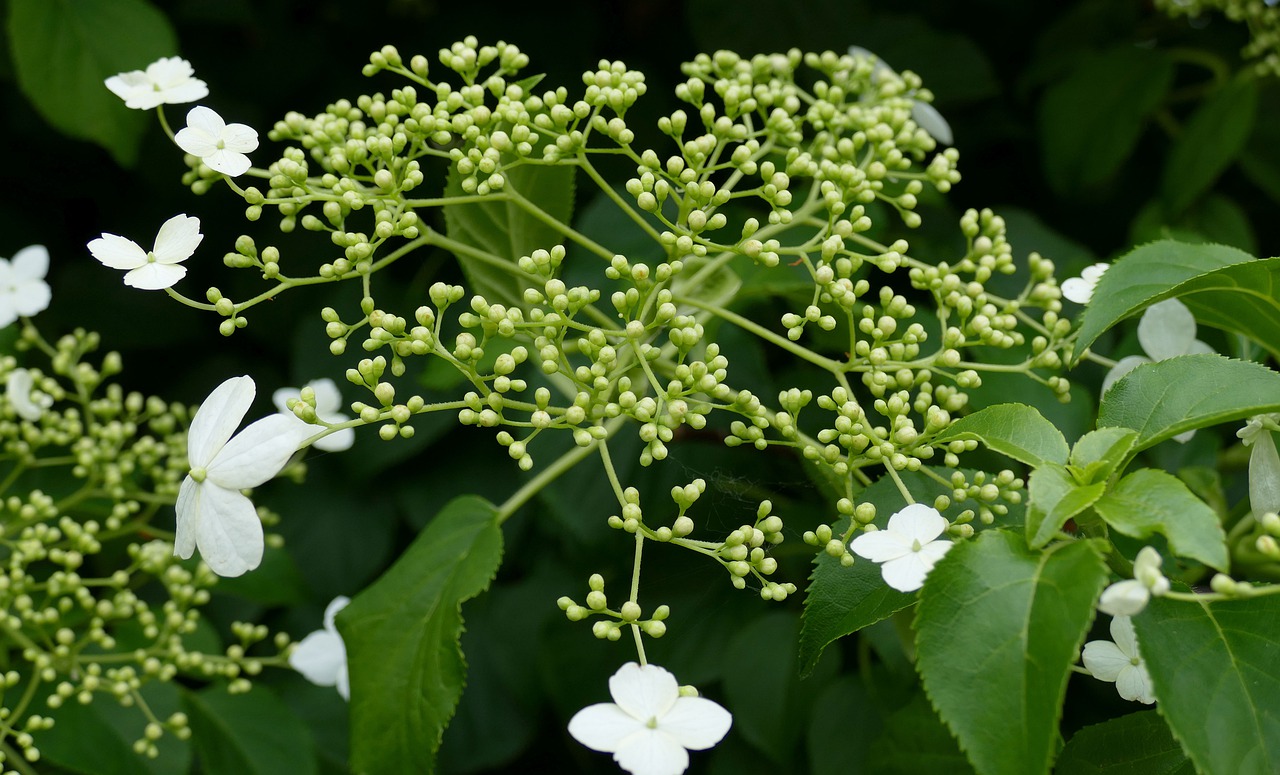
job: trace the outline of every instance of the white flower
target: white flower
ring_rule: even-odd
[[[31,422],[35,422],[40,420],[45,410],[53,404],[53,397],[42,392],[34,390],[34,379],[28,370],[19,368],[10,372],[6,380],[6,395],[18,416]]]
[[[258,134],[253,128],[238,123],[226,124],[219,114],[205,106],[196,106],[187,115],[187,127],[177,132],[174,139],[181,149],[200,158],[204,164],[215,171],[234,177],[245,173],[251,166],[250,160],[245,154],[258,148]]]
[[[1099,610],[1109,615],[1130,617],[1138,614],[1144,609],[1152,596],[1162,596],[1170,590],[1170,582],[1161,572],[1161,556],[1153,547],[1147,546],[1139,551],[1134,564],[1134,578],[1118,582],[1109,586],[1101,595],[1098,606]]]
[[[1255,516],[1270,513],[1280,512],[1280,458],[1271,431],[1280,419],[1280,415],[1266,414],[1250,418],[1246,426],[1236,433],[1244,445],[1251,447],[1248,478],[1250,505]]]
[[[0,257],[0,328],[6,327],[22,316],[29,317],[46,309],[51,299],[51,291],[44,279],[48,271],[49,257],[47,249],[39,244],[21,249],[10,261]]]
[[[917,99],[913,99],[912,118],[920,128],[924,130],[937,141],[945,145],[953,145],[953,135],[949,124],[931,104]],[[855,45],[848,48],[849,56],[868,58],[874,60],[874,67],[872,83],[876,82],[878,75],[882,72],[887,72],[895,76],[898,74],[885,62],[867,49]]]
[[[610,693],[615,702],[591,705],[577,712],[570,721],[568,731],[579,742],[591,749],[612,754],[621,768],[635,775],[680,775],[689,765],[687,750],[704,750],[715,746],[727,733],[732,723],[732,715],[717,703],[695,696],[682,696],[674,675],[661,667],[628,662],[609,679]]]
[[[1091,641],[1084,646],[1081,658],[1087,671],[1099,680],[1116,683],[1118,692],[1123,699],[1152,705],[1156,700],[1150,676],[1138,650],[1136,635],[1130,618],[1126,616],[1117,616],[1112,619],[1110,630],[1114,641]]]
[[[1197,328],[1195,318],[1186,306],[1174,297],[1152,305],[1146,309],[1138,325],[1138,340],[1146,356],[1128,356],[1120,360],[1105,376],[1101,391],[1104,396],[1114,383],[1140,365],[1161,361],[1188,354],[1214,353],[1213,349],[1203,342],[1195,338]],[[1194,437],[1195,429],[1173,437],[1176,442],[1184,443]]]
[[[953,546],[951,541],[937,539],[948,527],[947,520],[934,508],[921,504],[911,504],[891,516],[886,529],[866,532],[854,539],[849,546],[858,555],[881,565],[882,578],[889,586],[903,592],[911,592],[920,588],[934,565]]]
[[[1111,264],[1103,263],[1096,263],[1083,270],[1080,277],[1069,278],[1062,283],[1061,288],[1062,296],[1073,302],[1080,304],[1089,304],[1098,283],[1103,275],[1109,268]]]
[[[148,252],[136,243],[121,236],[106,233],[88,243],[87,248],[94,257],[109,268],[128,270],[123,279],[126,285],[145,290],[157,290],[171,287],[186,275],[187,269],[179,264],[191,256],[204,237],[199,231],[200,223],[198,218],[180,214],[167,220],[161,227],[155,239],[153,249]]]
[[[193,102],[207,96],[209,92],[206,83],[193,77],[194,72],[190,63],[179,57],[160,58],[148,66],[145,71],[132,71],[118,74],[105,80],[106,87],[125,101],[127,107],[134,109],[151,109],[163,104],[177,104]]]
[[[239,491],[259,486],[275,476],[282,469],[305,436],[299,433],[298,424],[277,413],[252,423],[233,438],[233,434],[254,399],[256,388],[250,376],[230,378],[213,391],[199,408],[188,431],[188,458],[191,468],[180,489],[177,504],[177,529],[174,554],[189,559],[197,546],[204,561],[220,576],[237,576],[258,566],[264,550],[263,528],[251,501]]]
[[[342,423],[352,418],[340,413],[343,406],[342,396],[333,380],[325,378],[307,383],[304,389],[309,388],[314,392],[316,414],[319,419],[331,424]],[[309,435],[313,435],[321,426],[307,423],[296,416],[288,407],[288,399],[299,399],[301,391],[295,388],[282,388],[273,393],[273,403],[284,414],[298,422]],[[312,446],[323,451],[336,452],[348,449],[354,444],[354,429],[346,428],[326,436],[315,442]]]
[[[339,596],[330,602],[324,613],[323,629],[312,632],[299,642],[289,657],[289,665],[313,683],[322,686],[336,686],[340,695],[347,701],[350,697],[349,678],[345,645],[335,625],[335,615],[351,602],[346,596]]]

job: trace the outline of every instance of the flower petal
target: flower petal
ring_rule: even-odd
[[[928,566],[930,570],[954,545],[950,540],[934,540],[922,546],[918,553]]]
[[[350,599],[345,596],[337,596],[328,605],[325,610],[323,618],[323,625],[325,630],[333,633],[337,633],[335,622],[336,615],[350,603]]]
[[[919,541],[922,545],[935,539],[949,526],[946,520],[934,507],[917,503],[909,505],[892,515],[888,521],[887,530],[904,536],[909,540]]]
[[[264,537],[262,524],[251,501],[237,490],[223,488],[206,481],[199,489],[196,506],[199,516],[195,526],[197,547],[204,562],[219,576],[236,577],[260,565],[264,549]]]
[[[211,169],[229,176],[234,177],[244,174],[251,166],[249,158],[245,155],[226,148],[216,149],[211,153],[202,157],[203,163]]]
[[[907,593],[913,592],[921,588],[929,572],[933,568],[933,563],[929,561],[919,552],[908,552],[905,556],[881,564],[881,573],[884,580],[889,586],[899,591]]]
[[[651,664],[642,666],[633,662],[627,662],[609,680],[610,693],[617,705],[634,718],[645,721],[655,717],[659,718],[669,711],[679,696],[679,686],[674,676],[665,669]]]
[[[1153,362],[1148,358],[1134,355],[1123,358],[1112,367],[1105,376],[1101,388],[1100,395],[1105,395],[1110,388],[1120,379],[1139,366],[1145,364]]]
[[[179,214],[167,220],[161,227],[155,240],[153,251],[156,261],[162,264],[174,264],[185,260],[191,256],[204,237],[200,232],[200,222],[198,218]]]
[[[171,287],[183,278],[187,272],[186,268],[178,265],[155,263],[148,263],[126,273],[124,277],[124,285],[144,290],[159,290]]]
[[[188,457],[191,467],[207,467],[216,454],[225,446],[251,405],[256,393],[256,386],[251,377],[242,376],[228,379],[219,385],[200,406],[193,419],[188,434]]]
[[[1280,512],[1280,458],[1272,434],[1269,430],[1263,430],[1254,439],[1250,456],[1248,477],[1250,506],[1256,517],[1269,512]]]
[[[1131,658],[1139,656],[1135,629],[1129,616],[1117,616],[1112,619],[1109,628],[1113,639],[1117,647],[1126,655]]]
[[[216,135],[211,135],[201,130],[189,126],[180,130],[175,134],[174,141],[185,152],[194,155],[203,159],[218,150],[218,139]]]
[[[1130,658],[1119,649],[1116,644],[1109,641],[1098,640],[1086,643],[1082,652],[1082,660],[1086,669],[1096,678],[1103,681],[1112,682],[1116,681],[1122,671],[1131,665]]]
[[[147,253],[137,243],[118,235],[104,233],[100,237],[89,242],[87,247],[93,257],[106,266],[113,269],[128,270],[135,269],[147,263]]]
[[[1144,610],[1150,598],[1150,591],[1144,583],[1136,579],[1127,579],[1108,586],[1103,592],[1098,603],[1098,610],[1110,616],[1133,616]]]
[[[226,126],[220,136],[227,150],[235,152],[246,153],[256,150],[259,144],[258,133],[253,128],[241,123],[233,123]]]
[[[337,676],[336,685],[337,690],[343,699],[349,701],[350,697],[349,670],[345,660],[339,671]]]
[[[621,768],[634,775],[679,775],[687,769],[689,762],[688,754],[685,748],[660,729],[641,728],[640,731],[625,739],[613,757]]]
[[[205,106],[196,106],[187,113],[187,127],[197,130],[215,141],[219,138],[226,126],[225,122],[217,112]]]
[[[188,475],[181,484],[176,504],[176,531],[174,547],[174,555],[184,559],[190,558],[196,549],[196,528],[201,516],[198,507],[201,486]]]
[[[19,315],[29,317],[47,308],[51,300],[51,288],[41,279],[19,280],[16,286],[16,296],[13,300],[13,309]]]
[[[693,750],[703,750],[713,747],[723,739],[732,725],[732,715],[719,704],[701,697],[679,697],[668,713],[659,720],[659,728],[674,738],[676,742],[685,748]]]
[[[14,274],[18,277],[29,280],[42,280],[46,277],[49,265],[49,254],[44,245],[32,245],[19,250],[12,258],[10,263]]]
[[[299,422],[297,418],[280,414],[274,414],[256,421],[234,436],[207,465],[209,480],[229,489],[243,489],[256,487],[276,476],[305,438],[311,434],[310,426]]]
[[[1147,308],[1139,322],[1138,329],[1138,339],[1143,349],[1152,360],[1159,361],[1187,354],[1195,340],[1196,328],[1195,318],[1186,306],[1174,297],[1157,303]]]
[[[949,124],[932,104],[916,99],[912,109],[912,117],[919,127],[924,130],[939,143],[946,145],[953,145],[953,134]]]
[[[643,723],[630,715],[613,703],[598,703],[579,710],[571,719],[568,726],[569,733],[583,745],[597,751],[611,753],[616,752],[627,737],[645,728]]]
[[[333,686],[337,684],[340,672],[346,665],[346,655],[345,646],[340,636],[326,630],[319,630],[310,633],[295,647],[288,660],[290,666],[314,684],[322,686]]]
[[[343,408],[343,399],[341,393],[333,380],[329,378],[323,378],[306,384],[313,389],[315,397],[315,404],[317,413],[322,415],[339,411]]]
[[[43,414],[43,407],[32,401],[31,394],[34,388],[34,382],[33,378],[28,370],[19,368],[11,371],[6,380],[6,395],[18,416],[31,422],[39,421]]]
[[[1156,702],[1153,685],[1148,672],[1143,664],[1141,663],[1135,665],[1131,664],[1121,672],[1116,681],[1117,691],[1121,697],[1127,700],[1141,702],[1145,704],[1152,704]]]
[[[861,534],[852,540],[850,544],[850,551],[866,559],[876,563],[883,563],[898,559],[912,552],[912,544],[910,540],[898,533],[888,530],[876,530]]]

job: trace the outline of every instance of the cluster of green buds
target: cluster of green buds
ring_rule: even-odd
[[[584,73],[579,92],[521,75],[529,59],[510,43],[483,46],[471,37],[440,51],[435,63],[385,47],[371,56],[365,75],[395,74],[402,82],[390,90],[337,101],[318,114],[288,113],[269,134],[285,146],[279,160],[251,172],[266,188],[226,183],[246,200],[250,222],[275,207],[282,233],[301,229],[326,235],[332,251],[300,250],[296,259],[243,235],[225,263],[260,272],[269,289],[238,304],[211,287],[207,294],[227,334],[246,324],[245,311],[298,285],[357,283],[349,304],[324,308],[321,317],[335,357],[357,344],[367,354],[345,373],[373,396],[351,407],[386,440],[410,436],[415,414],[454,411],[462,424],[487,428],[518,468],[532,471],[543,434],[569,433],[576,445],[565,460],[599,449],[621,509],[608,522],[644,541],[674,544],[718,560],[739,589],[751,584],[765,599],[784,600],[796,587],[768,579],[777,566],[765,548],[783,539],[781,521],[765,502],[756,518],[719,541],[695,541],[686,510],[706,485],[696,482],[673,493],[680,512],[671,526],[646,525],[636,490],[616,481],[607,442],[629,424],[642,440],[641,465],[666,460],[683,429],[718,428],[729,446],[788,447],[837,483],[837,513],[851,517],[850,530],[875,518],[857,495],[884,472],[924,471],[952,492],[938,502],[959,538],[972,533],[972,519],[988,525],[1020,499],[1023,482],[1011,473],[952,473],[974,441],[934,441],[964,411],[985,370],[1022,373],[1067,399],[1070,385],[1059,375],[1070,340],[1051,261],[1034,254],[1017,261],[1002,218],[988,210],[966,212],[958,222],[964,250],[933,261],[916,254],[905,234],[921,224],[919,206],[926,186],[944,194],[959,181],[957,150],[944,148],[912,117],[915,106],[932,98],[914,73],[894,73],[864,54],[790,52],[746,58],[724,51],[689,61],[675,95],[685,105],[658,120],[663,148],[640,148],[628,112],[647,91],[643,74],[609,60]],[[829,384],[816,395],[806,387],[762,397],[733,384],[731,353],[714,338],[724,322],[816,370]],[[401,310],[386,302],[387,272],[410,256],[421,260],[444,251],[458,259],[465,284],[437,282]],[[746,276],[772,275],[788,308],[774,321],[747,317],[735,303]],[[572,223],[575,177],[617,212],[609,235],[595,237]],[[571,620],[599,614],[596,635],[610,637],[642,617],[637,608],[611,610],[593,585],[594,605],[560,601]],[[461,391],[433,397],[412,377],[433,357],[456,372]],[[830,526],[820,526],[805,537],[835,553]],[[620,159],[634,170],[619,187],[605,175]],[[187,179],[199,192],[206,188],[196,169]],[[656,612],[645,630],[664,630]],[[850,562],[845,534],[838,554]]]
[[[1270,0],[1155,0],[1155,7],[1174,18],[1183,17],[1195,18],[1210,12],[1222,13],[1228,20],[1247,25],[1249,36],[1248,42],[1241,50],[1242,57],[1252,61],[1256,73],[1261,76],[1280,76],[1280,7]]]
[[[104,696],[139,711],[140,734],[133,747],[140,756],[158,756],[157,742],[168,733],[184,739],[191,733],[184,713],[158,716],[141,693],[146,683],[184,678],[227,681],[231,691],[249,691],[251,678],[267,665],[282,664],[291,641],[280,635],[265,650],[258,645],[270,638],[265,626],[241,623],[233,627],[237,642],[220,653],[206,653],[193,645],[216,577],[203,563],[177,561],[169,525],[181,479],[186,474],[186,427],[194,412],[188,406],[125,390],[108,379],[121,370],[121,357],[112,351],[95,363],[87,359],[100,345],[96,334],[78,330],[49,344],[28,320],[18,340],[19,357],[0,356],[0,379],[7,387],[0,400],[0,627],[6,646],[0,701],[0,755],[21,756],[32,763],[40,758],[40,733],[53,727],[64,704],[87,705]]]

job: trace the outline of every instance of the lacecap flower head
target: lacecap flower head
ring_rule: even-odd
[[[260,565],[264,549],[264,531],[253,504],[240,490],[256,487],[276,476],[309,433],[300,431],[297,421],[276,413],[253,423],[232,437],[255,397],[256,387],[250,376],[227,379],[215,389],[197,411],[188,432],[188,459],[191,469],[181,486],[177,502],[177,529],[174,554],[188,559],[198,547],[203,560],[218,576],[238,576]]]
[[[199,218],[180,214],[169,219],[161,226],[151,251],[146,251],[135,242],[121,236],[105,233],[88,243],[87,248],[94,257],[109,268],[127,270],[123,280],[126,285],[145,290],[158,290],[171,287],[186,275],[187,269],[179,264],[192,255],[202,240]]]
[[[152,63],[143,71],[132,71],[119,74],[106,79],[105,84],[108,89],[124,100],[127,107],[135,109],[151,109],[163,104],[177,104],[193,102],[203,98],[209,94],[206,83],[194,77],[194,70],[189,62],[179,57],[166,57]]]
[[[43,245],[31,245],[17,252],[11,260],[0,258],[0,328],[6,327],[22,316],[29,317],[46,309],[51,300],[51,291],[44,279],[49,268],[49,253]]]
[[[673,675],[661,667],[630,662],[621,667],[609,680],[610,693],[615,702],[595,704],[581,710],[570,720],[568,731],[580,743],[596,751],[611,753],[621,768],[634,775],[680,775],[689,765],[688,750],[704,750],[715,746],[727,733],[732,723],[732,715],[716,702],[694,696],[683,696]]]

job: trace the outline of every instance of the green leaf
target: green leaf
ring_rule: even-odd
[[[1248,77],[1235,79],[1203,102],[1191,116],[1167,157],[1162,188],[1163,199],[1169,213],[1176,215],[1208,189],[1243,149],[1253,127],[1258,99],[1256,79]]]
[[[1189,430],[1246,418],[1252,415],[1280,411],[1280,374],[1260,364],[1230,359],[1214,354],[1195,354],[1139,366],[1114,384],[1100,402],[1098,427],[1120,426],[1137,430],[1139,434],[1134,453]]]
[[[1140,711],[1085,728],[1076,733],[1067,743],[1059,757],[1055,775],[1196,775],[1195,768],[1156,711]]]
[[[539,249],[548,250],[564,242],[564,235],[512,200],[501,199],[490,202],[451,205],[443,207],[448,237],[471,249],[454,251],[468,282],[469,295],[481,295],[491,304],[499,303],[509,306],[518,306],[523,303],[524,274],[516,265],[519,259]],[[574,168],[523,164],[507,167],[503,172],[506,190],[515,192],[554,219],[567,224],[574,213]],[[456,167],[451,167],[445,189],[445,197],[465,196]]]
[[[1028,482],[1029,501],[1026,522],[1027,543],[1034,548],[1042,548],[1056,538],[1068,520],[1085,510],[1102,496],[1105,491],[1105,481],[1082,486],[1064,466],[1050,463],[1035,470],[1030,476]]]
[[[1166,239],[1189,243],[1218,243],[1237,248],[1247,253],[1257,255],[1257,240],[1249,216],[1241,206],[1231,199],[1217,192],[1210,192],[1173,218],[1165,213],[1163,204],[1157,199],[1149,201],[1137,214],[1130,225],[1129,242],[1135,245]]]
[[[1280,673],[1277,669],[1277,655],[1280,651],[1280,596],[1265,596],[1249,599],[1196,604],[1156,597],[1134,621],[1141,652],[1153,681],[1158,708],[1198,770],[1207,773],[1280,773]]]
[[[277,775],[284,772],[300,775],[314,775],[317,771],[315,752],[308,728],[269,690],[259,685],[246,694],[231,694],[219,686],[197,693],[183,691],[183,703],[190,720],[201,772],[210,775]]]
[[[352,767],[359,772],[432,772],[443,732],[458,705],[465,677],[465,665],[458,641],[462,631],[461,604],[486,590],[501,564],[502,538],[495,507],[479,497],[465,496],[450,501],[385,574],[353,599],[336,620],[347,649],[351,683],[351,711]]]
[[[932,703],[978,771],[988,775],[1034,775],[1047,772],[1058,745],[1058,724],[1067,681],[1093,615],[1093,606],[1107,579],[1106,565],[1090,541],[1062,542],[1043,552],[1030,552],[1016,533],[994,529],[955,546],[931,571],[923,589],[916,619],[919,670]]]
[[[966,775],[974,769],[922,694],[916,694],[907,704],[888,715],[883,721],[884,732],[875,739],[866,754],[869,766],[857,771],[846,769],[844,773],[863,772],[878,775],[921,775],[925,773],[945,773],[949,775]]]
[[[1080,484],[1087,484],[1106,481],[1119,467],[1125,461],[1137,438],[1137,432],[1127,428],[1102,428],[1088,433],[1081,437],[1072,448],[1069,466],[1073,475]]]
[[[806,676],[813,670],[826,646],[838,639],[884,619],[915,602],[915,595],[900,592],[884,584],[879,565],[858,557],[852,567],[842,567],[840,560],[820,551],[815,560],[815,568],[806,595],[798,652],[801,676]],[[886,475],[858,495],[859,502],[869,502],[877,507],[877,522],[883,527],[891,515],[906,506],[906,502],[890,478]],[[917,502],[932,503],[936,496],[950,493],[950,488],[919,474],[905,474],[902,479]],[[847,529],[849,522],[845,519],[833,527],[837,532]]]
[[[1060,193],[1079,193],[1107,180],[1130,156],[1143,130],[1148,117],[1161,105],[1173,81],[1174,65],[1162,50],[1126,45],[1102,53],[1091,55],[1081,61],[1067,77],[1046,91],[1040,107],[1039,123],[1046,175],[1051,186]]]
[[[1226,538],[1216,512],[1193,494],[1181,480],[1166,472],[1156,469],[1141,469],[1121,479],[1114,488],[1092,506],[1106,523],[1121,533],[1141,540],[1156,532],[1166,536],[1173,554],[1197,560],[1222,572],[1228,570],[1229,559]]]
[[[1035,408],[1022,404],[1010,403],[988,407],[960,419],[939,434],[931,443],[938,444],[959,439],[976,439],[990,449],[1035,467],[1050,463],[1067,463],[1069,447],[1061,432]]]
[[[1171,297],[1210,290],[1202,287],[1184,287],[1189,281],[1223,268],[1241,264],[1258,263],[1254,257],[1237,249],[1221,245],[1193,244],[1164,240],[1138,247],[1115,262],[1099,281],[1090,304],[1085,309],[1075,347],[1075,358],[1077,362],[1088,347],[1105,331],[1124,319],[1139,312],[1154,303]],[[1198,317],[1210,300],[1202,304],[1194,295],[1183,299]],[[1225,306],[1229,310],[1251,303],[1239,294],[1233,294]],[[1221,314],[1218,323],[1209,318],[1200,318],[1211,325],[1219,325]],[[1227,283],[1231,281],[1214,279],[1208,283]],[[1221,326],[1233,330],[1235,326]]]
[[[107,149],[121,166],[130,166],[136,161],[139,144],[151,117],[146,112],[125,108],[123,101],[104,86],[105,79],[120,72],[142,69],[158,58],[177,54],[177,39],[165,15],[143,0],[11,0],[8,27],[18,84],[45,120],[67,136],[89,140]]]

